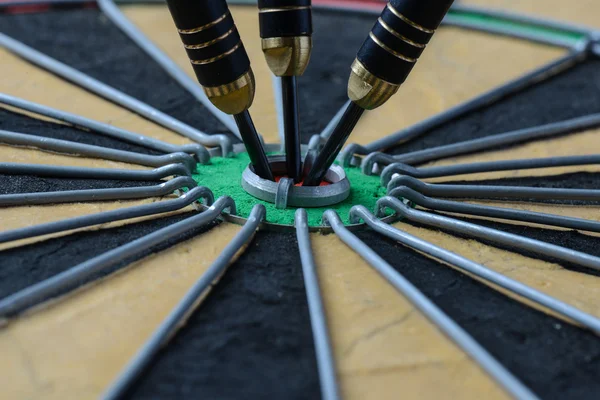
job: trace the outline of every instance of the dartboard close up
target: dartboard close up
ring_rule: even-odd
[[[455,0],[437,30],[421,26],[397,11],[407,0],[295,0],[277,9],[278,1],[258,1],[127,0],[0,0],[0,399],[599,399],[600,387],[600,3],[593,0]],[[312,40],[297,40],[305,64],[293,79],[281,71],[263,23],[293,11],[312,18]],[[314,185],[307,183],[354,109],[348,141]],[[220,16],[192,29],[182,25],[195,16],[172,6],[176,4],[217,6]],[[296,184],[290,161],[289,89],[297,99],[298,152]],[[212,90],[209,83],[234,72],[222,60],[237,53],[236,81]],[[208,34],[222,23],[231,23],[226,33],[198,45],[189,38]],[[382,88],[393,88],[382,105],[357,98]],[[253,97],[242,111],[223,113],[242,101],[229,90]],[[240,32],[229,53],[210,54],[210,47],[223,45]],[[378,51],[393,62],[367,64]],[[405,73],[403,84],[381,77]],[[247,67],[239,49],[245,49],[252,70]],[[260,136],[249,142],[252,125]]]

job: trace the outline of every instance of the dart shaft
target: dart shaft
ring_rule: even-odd
[[[301,177],[301,151],[299,125],[297,95],[297,90],[296,77],[292,76],[283,76],[282,80],[283,117],[284,123],[285,146],[286,158],[286,169],[289,177],[298,182]]]
[[[303,186],[317,186],[324,178],[329,168],[333,163],[341,150],[345,142],[365,110],[352,102],[348,106],[340,121],[332,133],[321,152],[320,152],[308,174],[304,180]]]
[[[254,172],[262,178],[273,181],[274,179],[268,160],[261,143],[252,120],[248,111],[233,115],[238,126],[254,170]]]

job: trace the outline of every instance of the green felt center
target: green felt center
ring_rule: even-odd
[[[192,176],[201,186],[205,186],[211,189],[217,199],[219,196],[228,195],[234,199],[237,207],[237,214],[242,217],[247,217],[250,213],[253,206],[259,203],[264,205],[267,211],[266,218],[268,222],[287,225],[293,225],[296,208],[291,207],[283,210],[276,209],[274,204],[260,200],[248,194],[241,186],[241,175],[249,163],[248,153],[242,153],[230,158],[220,158],[216,157],[211,159],[211,164],[197,166],[197,173]],[[323,212],[329,208],[337,211],[344,223],[348,224],[348,214],[351,207],[355,205],[362,205],[373,211],[377,200],[385,195],[385,188],[381,187],[379,177],[363,175],[359,168],[345,168],[346,173],[351,185],[351,191],[349,197],[344,201],[332,206],[317,208],[306,208],[310,226],[320,226]]]

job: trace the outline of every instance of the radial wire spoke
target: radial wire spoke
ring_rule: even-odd
[[[384,150],[392,146],[401,144],[420,136],[426,132],[483,107],[488,106],[498,101],[557,75],[571,68],[587,58],[587,50],[576,50],[552,62],[521,76],[472,99],[442,112],[410,127],[365,145],[368,152]]]
[[[341,119],[346,110],[350,104],[350,99],[344,103],[344,105],[340,109],[328,123],[324,129],[322,130],[320,134],[316,134],[311,137],[308,145],[309,149],[319,149],[320,146],[326,142],[326,141],[333,132],[335,128]]]
[[[345,227],[336,212],[328,209],[323,216],[323,221],[330,224],[335,233],[349,248],[357,253],[366,261],[384,278],[393,286],[459,347],[464,351],[509,394],[516,399],[537,399],[539,398],[524,385],[501,364],[494,358],[465,331],[442,311],[420,291],[369,247],[349,231]]]
[[[209,208],[203,212],[161,229],[102,254],[45,280],[30,286],[1,300],[0,301],[0,318],[8,318],[38,304],[43,301],[56,296],[69,289],[74,285],[95,274],[100,273],[128,258],[136,255],[150,248],[191,230],[208,224],[218,218],[223,210],[227,208],[235,212],[235,204],[229,196],[222,196]]]
[[[154,138],[122,129],[115,126],[97,121],[81,116],[49,107],[16,97],[0,93],[0,103],[4,104],[51,118],[60,121],[65,122],[77,128],[85,128],[91,132],[101,134],[151,149],[165,153],[182,152],[193,154],[198,162],[205,164],[209,162],[210,158],[209,152],[204,146],[197,144],[174,145]]]
[[[388,191],[391,191],[397,187],[401,186],[405,186],[417,191],[425,195],[438,197],[457,198],[493,199],[498,198],[538,200],[565,200],[600,201],[600,190],[592,189],[543,188],[539,187],[515,186],[476,185],[460,184],[449,184],[427,183],[409,176],[398,176],[392,180],[388,186]]]
[[[592,255],[567,248],[522,236],[466,222],[453,218],[421,211],[412,208],[395,198],[387,196],[379,200],[377,204],[377,217],[383,216],[386,208],[391,208],[403,218],[426,225],[463,234],[480,239],[529,251],[542,255],[596,270],[600,270],[600,258]]]
[[[413,165],[471,153],[494,150],[500,147],[529,141],[549,138],[594,128],[600,125],[600,113],[596,113],[563,121],[518,130],[455,143],[451,144],[427,148],[422,150],[401,154],[394,156],[377,152],[371,153],[364,158],[361,165],[364,174],[371,175],[375,163],[387,165],[397,162]]]
[[[213,193],[207,188],[202,186],[193,188],[176,199],[156,202],[149,204],[145,204],[138,206],[124,208],[87,215],[36,225],[0,232],[0,243],[29,238],[96,225],[144,216],[160,214],[179,210],[192,204],[201,199],[205,200],[204,204],[208,206],[212,205],[214,198]]]
[[[151,170],[138,170],[103,168],[90,168],[52,165],[38,164],[0,163],[0,174],[9,175],[28,175],[42,177],[81,179],[118,180],[143,181],[160,180],[172,176],[191,176],[191,172],[182,164],[170,164]]]
[[[391,164],[384,168],[381,174],[381,183],[383,187],[387,186],[394,177],[394,174],[405,175],[421,179],[453,176],[467,174],[531,169],[544,168],[551,168],[569,166],[600,165],[600,154],[592,154],[590,155],[584,155],[557,157],[535,158],[468,163],[466,164],[455,164],[422,168],[415,167],[402,163],[397,163]]]
[[[60,153],[64,153],[79,156],[83,156],[146,166],[158,167],[174,163],[182,163],[191,171],[196,171],[196,162],[193,157],[186,153],[178,152],[157,156],[121,150],[100,146],[84,144],[76,142],[8,131],[0,130],[0,143],[19,146],[33,147],[38,149]]]
[[[351,216],[356,219],[362,219],[371,228],[377,232],[413,249],[427,254],[503,288],[522,297],[534,302],[571,320],[590,330],[597,335],[600,335],[600,319],[595,317],[557,299],[490,269],[484,266],[463,257],[391,226],[380,221],[363,206],[354,206],[351,210]]]
[[[212,104],[200,86],[190,77],[168,56],[161,50],[134,25],[119,9],[112,0],[96,0],[100,9],[108,18],[113,23],[124,33],[141,49],[157,63],[168,74],[207,108],[210,113],[214,116],[239,138],[241,138],[239,131],[231,116],[224,113]]]
[[[392,197],[404,198],[420,206],[433,210],[503,219],[523,222],[527,222],[539,224],[600,233],[600,222],[591,220],[530,211],[519,210],[508,208],[487,206],[437,199],[425,196],[418,192],[410,188],[402,186],[394,189],[387,194]]]
[[[330,341],[330,337],[327,326],[327,320],[320,292],[319,282],[316,272],[316,267],[310,241],[310,235],[308,229],[307,214],[305,209],[298,209],[295,214],[296,235],[298,243],[298,248],[301,260],[306,292],[308,303],[312,328],[320,380],[322,400],[336,400],[340,399],[339,389],[337,384],[334,359]]]
[[[209,135],[194,128],[152,107],[147,104],[124,93],[89,76],[18,41],[0,32],[0,46],[26,60],[59,76],[60,77],[134,112],[170,130],[206,146],[220,146],[224,157],[232,151],[232,143],[230,138],[224,135]]]
[[[190,177],[178,177],[155,186],[128,187],[120,188],[98,189],[69,190],[65,191],[24,193],[0,195],[0,207],[13,206],[48,204],[96,201],[117,200],[136,199],[169,195],[175,191],[183,188],[190,189],[197,186],[196,182]]]
[[[363,146],[355,145],[349,145],[342,153],[340,157],[348,165],[355,153],[365,155],[374,152],[378,152],[414,139],[453,120],[457,119],[481,108],[489,106],[505,98],[559,74],[586,60],[588,56],[588,51],[580,49],[574,51],[569,54],[511,81],[444,111],[430,117],[409,127]],[[399,159],[398,162],[407,162]]]
[[[263,205],[255,205],[252,210],[246,222],[240,231],[232,240],[207,270],[185,295],[126,366],[117,378],[101,396],[101,400],[115,400],[123,398],[131,386],[152,361],[157,354],[184,324],[198,306],[205,293],[215,285],[235,257],[253,237],[265,215],[265,209]]]

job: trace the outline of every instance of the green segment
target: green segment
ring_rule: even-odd
[[[567,30],[560,30],[540,25],[528,23],[523,23],[506,18],[502,18],[495,16],[486,15],[475,12],[459,11],[451,9],[448,13],[449,17],[458,22],[463,21],[474,25],[485,26],[491,28],[496,28],[507,31],[520,32],[526,35],[531,35],[551,39],[558,39],[566,42],[570,42],[573,45],[585,38],[583,33]]]
[[[231,158],[211,158],[212,163],[208,165],[197,165],[198,171],[193,176],[199,185],[208,187],[212,190],[216,198],[223,195],[228,195],[236,201],[238,216],[247,217],[255,204],[259,203],[265,205],[267,212],[267,221],[278,224],[293,225],[296,208],[290,208],[283,210],[276,209],[273,204],[256,199],[244,191],[241,185],[241,174],[249,163],[249,159],[246,152]],[[366,176],[357,168],[347,168],[346,173],[351,185],[351,194],[344,202],[332,206],[320,208],[306,208],[310,226],[320,226],[323,212],[329,208],[337,211],[344,223],[348,224],[348,214],[351,207],[355,205],[363,205],[373,211],[377,200],[385,195],[385,188],[381,187],[378,176]]]

